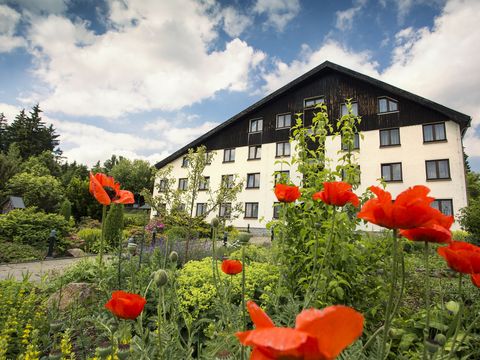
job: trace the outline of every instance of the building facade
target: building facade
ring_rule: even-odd
[[[289,143],[290,129],[294,122],[294,114],[303,112],[304,124],[310,125],[316,103],[326,103],[329,119],[333,122],[346,112],[345,99],[351,99],[353,112],[361,117],[362,121],[357,127],[362,135],[355,139],[355,156],[361,171],[360,186],[356,191],[359,195],[370,186],[378,184],[381,177],[386,182],[388,191],[394,196],[410,186],[421,184],[428,186],[436,200],[433,205],[446,214],[458,215],[458,211],[467,205],[466,185],[462,138],[471,121],[469,116],[359,73],[329,62],[325,62],[231,118],[155,165],[159,169],[171,164],[179,188],[183,187],[187,173],[182,160],[188,149],[205,145],[208,151],[215,151],[211,164],[206,167],[203,175],[209,178],[209,187],[219,187],[223,176],[237,174],[245,180],[245,190],[237,197],[244,205],[244,214],[231,222],[236,227],[264,228],[266,223],[275,216],[274,173],[283,170],[295,184],[300,185],[302,179],[294,166],[290,167],[276,160],[290,160],[294,146]],[[340,137],[329,136],[326,143],[326,156],[332,160],[332,166],[336,165],[342,145]],[[201,210],[205,194],[199,193],[197,210]],[[225,212],[227,205],[218,212]]]

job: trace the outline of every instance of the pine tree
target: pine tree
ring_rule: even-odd
[[[5,113],[0,113],[0,152],[2,152],[6,153],[8,149],[6,134],[7,126],[7,120],[4,114]]]
[[[112,246],[118,246],[118,245],[122,238],[122,232],[124,223],[123,218],[124,209],[122,204],[112,204],[108,212],[105,222],[105,237],[106,243]]]

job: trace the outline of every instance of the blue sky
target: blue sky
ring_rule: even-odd
[[[480,87],[480,72],[476,69],[480,63],[480,30],[475,26],[480,9],[480,0],[343,0],[339,1],[283,0],[218,1],[214,0],[44,0],[36,2],[27,0],[0,0],[0,109],[11,121],[21,108],[30,108],[39,101],[46,120],[54,124],[60,134],[61,148],[69,161],[75,160],[90,165],[108,158],[113,154],[145,159],[154,163],[283,85],[326,60],[351,68],[470,115],[473,121],[464,142],[471,166],[480,171]]]

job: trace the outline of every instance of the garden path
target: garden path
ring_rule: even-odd
[[[54,259],[41,261],[18,263],[0,265],[0,281],[11,277],[17,280],[22,280],[26,273],[30,275],[30,281],[39,282],[44,275],[61,272],[78,261],[85,258],[79,257],[81,258],[74,258]]]

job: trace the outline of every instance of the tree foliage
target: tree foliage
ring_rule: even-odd
[[[137,159],[132,161],[123,157],[120,157],[113,162],[115,162],[111,169],[108,173],[112,176],[121,184],[122,188],[130,191],[138,195],[144,188],[150,191],[153,189],[154,173],[154,168],[146,161]],[[115,155],[113,155],[111,160],[114,159]]]
[[[480,235],[480,174],[473,172],[467,172],[467,192],[469,204],[468,206],[460,210],[460,223],[463,229],[467,231],[470,235],[470,237],[474,242],[479,243]]]
[[[4,194],[5,196],[6,185],[9,179],[15,175],[19,171],[22,161],[18,147],[14,144],[10,146],[10,147],[7,153],[0,152],[0,201]]]

